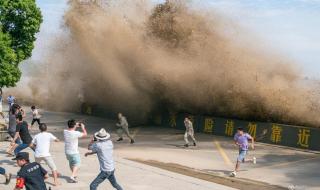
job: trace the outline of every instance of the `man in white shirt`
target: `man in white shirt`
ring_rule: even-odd
[[[32,146],[35,147],[35,161],[40,164],[41,162],[42,161],[43,161],[48,165],[52,172],[54,180],[54,184],[55,186],[59,185],[58,180],[58,175],[57,168],[54,162],[50,153],[50,145],[52,141],[59,142],[59,138],[58,140],[55,136],[48,132],[46,132],[47,130],[47,126],[45,123],[41,123],[39,127],[40,131],[40,133],[36,135],[32,141]]]
[[[118,190],[122,190],[121,186],[118,184],[114,174],[115,170],[113,156],[113,144],[111,140],[110,139],[110,134],[106,132],[106,131],[103,127],[99,132],[95,133],[88,147],[88,149],[92,152],[88,152],[84,155],[87,156],[93,154],[97,154],[100,166],[100,173],[90,185],[90,190],[96,190],[99,185],[100,184],[106,179],[108,179],[113,187]]]
[[[69,161],[69,165],[72,173],[70,177],[70,182],[75,183],[77,183],[77,173],[79,169],[81,162],[81,160],[78,148],[78,138],[82,138],[86,136],[87,136],[87,132],[83,123],[76,123],[74,119],[72,119],[68,121],[68,129],[64,130],[65,151],[66,156],[68,161]],[[79,127],[81,128],[82,132],[77,131],[75,130]]]

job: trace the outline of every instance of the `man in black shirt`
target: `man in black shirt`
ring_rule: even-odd
[[[20,136],[21,141],[22,139],[22,144],[19,144],[14,151],[15,155],[16,155],[21,151],[26,148],[30,146],[32,141],[32,138],[29,132],[29,127],[27,122],[25,121],[23,121],[23,116],[20,114],[19,113],[16,117],[16,123],[17,121],[16,129],[16,133],[13,139],[12,140],[11,144],[12,146],[15,144],[16,138],[17,140]]]
[[[17,156],[12,160],[16,160],[18,165],[22,168],[20,170],[17,174],[17,180],[16,185],[14,190],[20,190],[24,188],[24,187],[28,190],[47,190],[46,185],[44,181],[48,176],[47,171],[42,168],[41,165],[35,162],[31,163],[29,161],[29,154],[26,152],[21,152],[17,154]]]

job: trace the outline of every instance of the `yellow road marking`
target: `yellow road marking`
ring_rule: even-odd
[[[214,141],[214,142],[216,146],[219,151],[220,154],[224,160],[224,161],[228,166],[232,167],[232,163],[227,155],[223,149],[218,141]]]

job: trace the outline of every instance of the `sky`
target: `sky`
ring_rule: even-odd
[[[320,0],[189,0],[194,8],[204,9],[209,12],[214,11],[237,23],[251,33],[258,37],[262,45],[269,48],[278,53],[289,58],[301,69],[304,76],[320,79]],[[58,35],[62,30],[60,26],[63,22],[63,14],[68,9],[67,0],[37,0],[37,4],[41,9],[44,17],[44,21],[41,27],[35,47],[32,60],[41,60],[41,57],[45,55],[45,50],[50,48],[49,40]],[[155,2],[164,0],[151,0]]]

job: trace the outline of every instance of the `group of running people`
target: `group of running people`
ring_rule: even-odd
[[[25,121],[26,113],[15,101],[14,96],[9,96],[7,100],[9,104],[9,122],[8,133],[11,137],[11,143],[7,150],[7,154],[14,156],[17,163],[21,168],[17,175],[16,190],[26,187],[27,190],[46,190],[46,186],[44,180],[49,176],[40,164],[41,162],[45,162],[51,170],[54,181],[54,185],[59,185],[57,168],[49,150],[51,141],[59,142],[59,139],[47,131],[47,124],[40,122],[41,116],[39,111],[35,106],[31,106],[32,118],[31,126]],[[103,127],[99,132],[95,133],[88,147],[90,151],[84,155],[87,156],[93,154],[97,154],[100,166],[100,173],[90,185],[90,190],[95,190],[102,181],[108,178],[115,189],[122,190],[121,186],[117,182],[114,173],[114,167],[112,155],[113,153],[113,145],[110,139],[110,135]],[[73,183],[77,183],[77,175],[81,162],[81,158],[78,149],[78,138],[82,138],[87,136],[87,132],[84,123],[72,119],[67,122],[67,128],[63,132],[66,158],[67,158],[71,172],[69,182]],[[257,158],[245,159],[249,148],[249,141],[252,141],[251,147],[254,149],[254,140],[249,134],[244,132],[242,128],[238,128],[237,132],[234,137],[235,144],[239,147],[239,153],[234,171],[229,175],[235,177],[239,169],[240,163],[249,161],[255,163]],[[119,127],[117,131],[119,138],[117,141],[123,141],[123,133],[129,138],[131,144],[135,142],[129,132],[128,123],[125,117],[119,112],[118,117],[119,121],[116,125]],[[190,117],[186,117],[184,120],[186,130],[184,135],[185,147],[189,147],[189,136],[193,142],[193,146],[198,146],[194,134],[193,124]],[[32,129],[35,122],[37,122],[39,127],[40,132],[32,138],[28,129]],[[30,164],[29,153],[21,151],[29,147],[34,151],[35,162]],[[10,184],[11,174],[6,173],[5,169],[0,167],[0,173],[6,177],[6,184]],[[82,129],[79,132],[78,128]]]

